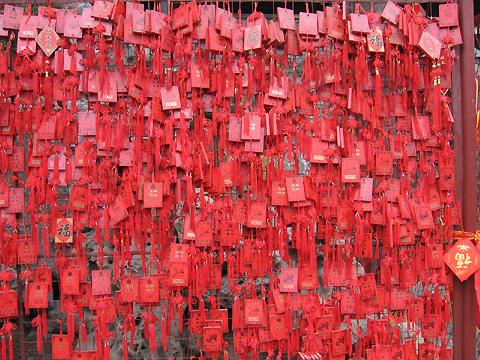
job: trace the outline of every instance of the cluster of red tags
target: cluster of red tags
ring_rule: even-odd
[[[0,21],[0,33],[8,42],[0,51],[0,229],[0,306],[2,359],[14,356],[13,341],[19,296],[11,282],[24,289],[21,302],[37,330],[37,346],[40,353],[49,330],[46,311],[52,290],[52,271],[59,277],[61,306],[66,318],[66,333],[52,334],[53,359],[109,359],[114,329],[122,329],[124,360],[133,349],[137,313],[144,325],[143,336],[151,352],[168,351],[176,325],[181,335],[196,336],[199,358],[266,358],[338,359],[451,359],[452,351],[448,346],[451,311],[452,271],[465,278],[478,268],[478,254],[470,241],[463,241],[444,256],[452,240],[452,228],[461,222],[455,191],[453,152],[453,118],[449,106],[455,45],[462,44],[456,3],[439,4],[439,18],[428,18],[419,4],[399,6],[389,0],[382,12],[367,11],[357,4],[338,3],[315,12],[300,12],[297,20],[292,10],[278,6],[276,18],[269,20],[255,8],[247,17],[232,13],[229,5],[185,3],[166,14],[137,2],[96,0],[92,7],[79,11],[38,7],[38,12],[5,4]],[[86,242],[97,242],[97,270],[89,269]],[[94,324],[96,349],[85,350],[87,321]],[[105,270],[104,246],[113,247],[113,271]],[[55,269],[37,262],[40,257],[55,257]],[[132,272],[132,257],[141,259],[141,273]],[[93,240],[84,234],[88,227],[96,231]],[[11,270],[18,264],[23,269],[19,276]],[[233,345],[223,336],[233,331]],[[231,310],[225,307],[225,296],[232,302]]]

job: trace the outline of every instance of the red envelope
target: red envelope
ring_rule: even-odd
[[[188,262],[189,250],[189,246],[186,244],[182,244],[174,243],[170,245],[169,261],[172,262]]]
[[[206,221],[203,221],[196,224],[195,233],[195,245],[199,247],[206,247],[211,246],[213,245],[213,241],[212,226],[210,222]]]
[[[338,356],[345,354],[347,351],[347,330],[340,330],[336,331],[332,331],[332,341],[331,345],[332,353],[333,355]]]

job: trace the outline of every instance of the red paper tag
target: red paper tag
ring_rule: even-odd
[[[254,26],[249,26],[245,28],[244,37],[244,51],[259,49],[261,46],[262,36],[261,25],[252,25]]]
[[[72,12],[69,12],[65,14],[64,19],[62,23],[65,24],[63,30],[64,36],[74,38],[82,38],[82,34],[81,23],[82,17]]]
[[[223,339],[222,328],[219,326],[209,326],[203,328],[203,350],[207,352],[218,352],[222,350]]]
[[[427,31],[423,31],[423,32],[418,43],[418,46],[432,59],[439,59],[442,46],[442,45],[440,41]]]
[[[144,183],[143,194],[143,200],[144,208],[161,208],[163,205],[163,184],[160,182],[155,182],[153,183]]]
[[[375,172],[376,170],[376,175],[383,176],[391,176],[393,171],[393,156],[392,152],[388,151],[377,151],[376,154],[376,165]]]
[[[255,228],[265,228],[266,226],[266,204],[263,202],[252,202],[248,213],[247,226]]]
[[[8,183],[4,182],[2,183],[0,183],[0,206],[1,208],[5,208],[9,206],[9,198],[10,190],[8,186]]]
[[[63,294],[70,295],[80,295],[80,270],[76,269],[65,269],[62,271],[61,284],[61,290]]]
[[[45,309],[48,308],[48,285],[41,283],[35,283],[29,284],[28,303],[30,308],[37,308],[37,309],[41,308]]]
[[[179,287],[184,287],[188,285],[189,271],[189,264],[184,262],[169,262],[169,282],[170,286]]]
[[[295,177],[287,177],[285,181],[286,181],[286,183],[287,197],[290,202],[299,201],[305,201],[306,199],[304,186],[303,177],[297,176],[293,176]]]
[[[294,292],[294,293],[298,291],[298,268],[282,268],[280,276],[280,281],[279,288],[281,292]]]
[[[92,273],[92,295],[109,295],[111,294],[110,271],[108,270],[93,270]]]
[[[111,225],[114,225],[118,223],[128,217],[128,212],[121,197],[122,196],[117,196],[114,200],[110,206],[108,210],[109,211],[110,221]]]
[[[342,175],[342,182],[350,183],[355,182],[360,182],[360,164],[358,159],[354,158],[342,158],[342,169],[341,167]]]
[[[132,302],[137,301],[139,292],[139,283],[137,278],[130,277],[126,277],[121,280],[120,290],[121,300],[124,302]]]
[[[354,32],[364,33],[368,33],[370,32],[370,28],[367,15],[363,14],[350,14],[351,26],[351,30]]]
[[[287,335],[286,330],[286,323],[285,316],[283,315],[270,315],[269,318],[269,328],[272,340],[281,340],[286,339]]]
[[[418,205],[420,206],[415,206],[415,210],[414,210],[416,222],[419,229],[423,230],[426,229],[433,229],[435,225],[434,224],[431,210],[430,210],[429,206],[423,205]]]
[[[241,140],[260,140],[263,135],[261,125],[261,119],[259,115],[253,114],[245,114],[242,120],[242,133]]]
[[[52,359],[59,360],[64,360],[71,359],[72,355],[71,344],[68,338],[68,335],[53,334],[51,339],[52,345]]]
[[[50,26],[46,26],[36,37],[36,41],[47,57],[50,57],[54,53],[58,46],[58,42],[60,38],[56,32]]]
[[[7,213],[23,213],[24,211],[24,188],[9,188],[9,204],[6,210]]]
[[[449,3],[445,4],[440,4],[439,7],[439,26],[442,27],[454,27],[459,26],[458,13],[458,4],[456,3]]]
[[[9,290],[7,291],[0,291],[0,318],[12,318],[18,316],[18,296],[16,290]]]
[[[265,320],[264,303],[262,300],[256,299],[245,299],[245,324],[250,325],[261,325],[265,324],[266,318]]]
[[[382,13],[382,17],[387,20],[396,25],[398,23],[400,16],[402,13],[402,8],[396,4],[392,1],[389,0],[386,4],[384,9]]]
[[[287,206],[289,205],[287,195],[286,187],[284,182],[283,181],[273,180],[272,185],[271,204],[275,206]]]
[[[385,52],[382,29],[376,28],[369,33],[367,34],[367,38],[368,48],[370,52]]]
[[[160,90],[162,105],[163,110],[173,110],[180,109],[181,107],[179,91],[177,86],[172,86],[171,88],[167,89],[166,87],[162,87]]]
[[[298,30],[300,34],[304,35],[308,35],[316,37],[318,36],[318,28],[317,30],[318,21],[316,13],[312,13],[300,12],[299,15],[299,28]]]
[[[146,278],[140,278],[138,286],[138,301],[142,303],[155,303],[159,302],[160,298],[160,292],[159,281],[157,277],[148,277]]]
[[[3,24],[3,28],[6,29],[12,29],[17,30],[20,28],[20,24],[22,19],[24,10],[23,7],[18,7],[7,4],[4,7]]]
[[[277,13],[279,24],[281,29],[287,30],[295,30],[296,28],[294,13],[294,11],[290,9],[277,7]]]

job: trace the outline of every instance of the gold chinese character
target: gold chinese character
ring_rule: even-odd
[[[465,269],[472,263],[471,258],[468,253],[464,254],[460,252],[457,252],[455,255],[455,259],[457,262],[457,268],[460,269]]]

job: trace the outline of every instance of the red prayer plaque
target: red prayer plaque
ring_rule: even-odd
[[[38,44],[48,58],[55,52],[56,48],[57,49],[60,38],[53,28],[47,26],[37,35],[36,40]]]
[[[55,239],[55,243],[72,243],[73,241],[73,218],[58,218],[56,224]]]
[[[298,291],[298,268],[282,268],[280,276],[280,281],[279,288],[281,292],[294,292],[294,293]]]

